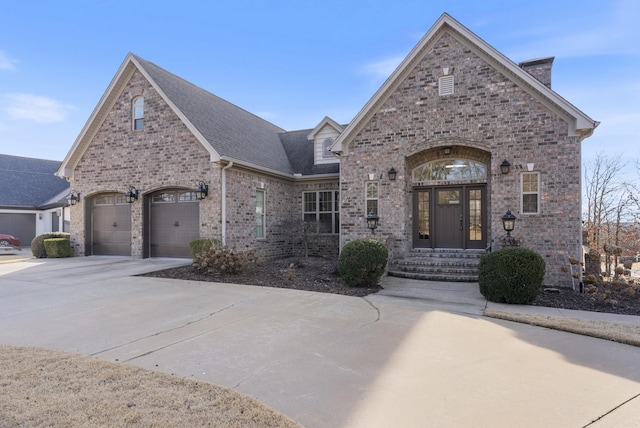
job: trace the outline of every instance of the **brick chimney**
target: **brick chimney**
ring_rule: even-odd
[[[553,62],[555,57],[549,57],[547,58],[543,58],[520,62],[518,65],[542,83],[551,89],[551,71]]]

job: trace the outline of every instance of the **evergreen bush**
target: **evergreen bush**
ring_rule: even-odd
[[[209,250],[214,244],[218,242],[217,240],[210,238],[197,238],[189,242],[189,244],[192,258],[195,259],[195,257],[201,253]]]
[[[479,266],[479,285],[481,294],[488,300],[493,302],[515,304],[528,304],[534,301],[541,290],[546,267],[544,260],[538,253],[526,248],[508,248],[487,254],[482,256]]]
[[[70,234],[63,232],[47,232],[39,235],[34,238],[31,243],[31,247],[32,255],[37,258],[46,258],[47,254],[44,243],[45,239],[57,238],[61,238],[70,239]]]
[[[70,257],[71,255],[70,239],[66,238],[50,238],[44,240],[44,247],[48,258],[57,258]]]
[[[346,284],[353,287],[364,287],[377,285],[385,270],[388,256],[388,250],[383,244],[373,239],[357,239],[348,243],[341,250],[338,261],[338,272]]]

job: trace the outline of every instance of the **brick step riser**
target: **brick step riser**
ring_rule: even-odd
[[[457,282],[477,282],[478,280],[477,275],[461,275],[429,274],[425,274],[409,272],[389,271],[389,275],[392,276],[421,280],[434,281]]]
[[[483,250],[434,249],[414,249],[403,259],[394,260],[390,265],[388,275],[414,279],[438,281],[457,282],[478,282],[478,267],[481,256],[487,253]]]
[[[396,261],[391,264],[391,266],[398,267],[410,267],[433,266],[440,266],[463,267],[469,267],[476,268],[479,266],[479,262],[475,261],[445,260],[440,260],[436,261],[430,260],[426,261],[422,260],[418,261],[404,260]]]
[[[452,268],[430,267],[423,267],[425,268],[413,269],[408,269],[404,268],[396,269],[390,269],[390,271],[397,272],[401,272],[423,274],[459,274],[478,275],[477,269],[471,268]]]

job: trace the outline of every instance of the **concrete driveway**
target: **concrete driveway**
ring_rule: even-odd
[[[226,386],[254,397],[308,427],[609,427],[640,426],[640,349],[626,345],[481,316],[486,303],[473,284],[432,283],[384,278],[384,292],[364,298],[248,286],[145,278],[132,275],[186,263],[182,260],[91,257],[53,260],[28,260],[0,264],[0,343],[34,346],[86,354]]]

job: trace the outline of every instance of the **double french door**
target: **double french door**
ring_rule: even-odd
[[[440,186],[414,188],[413,214],[413,244],[415,248],[442,248],[481,249],[486,248],[486,185],[465,185],[463,186]]]

